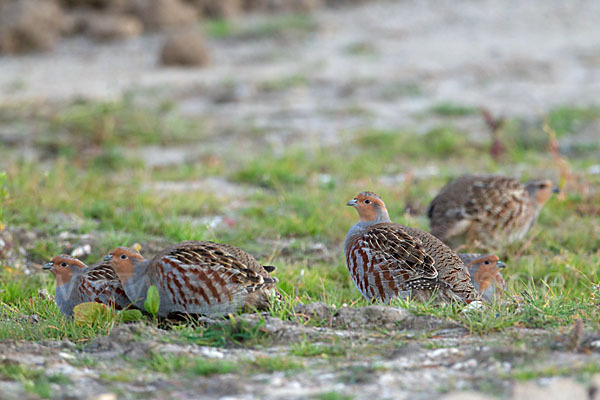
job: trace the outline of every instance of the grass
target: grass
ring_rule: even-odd
[[[556,132],[557,136],[562,136],[573,133],[588,124],[600,118],[600,109],[597,107],[583,107],[561,106],[551,110],[548,114],[548,122],[552,129]]]
[[[539,368],[531,367],[525,367],[519,368],[511,372],[510,377],[513,379],[521,381],[527,381],[539,378],[545,377],[562,376],[571,375],[574,373],[580,376],[589,377],[600,372],[600,365],[596,362],[588,362],[576,366],[564,367],[554,365],[552,366],[547,366]]]
[[[523,170],[524,179],[561,173],[547,152],[547,136],[528,136],[528,126],[509,122],[503,131],[508,150],[504,160],[496,163],[480,143],[471,142],[467,133],[448,123],[421,134],[403,130],[364,129],[340,134],[342,145],[320,148],[286,148],[276,153],[268,147],[253,156],[199,160],[174,167],[149,167],[125,154],[123,148],[138,150],[149,144],[201,144],[203,130],[187,131],[199,122],[175,118],[170,107],[145,108],[125,99],[108,103],[74,103],[58,112],[31,116],[40,129],[34,143],[48,152],[45,162],[5,159],[5,196],[0,196],[5,228],[15,234],[15,244],[26,247],[26,257],[4,257],[0,263],[0,340],[25,340],[68,339],[81,345],[110,332],[118,322],[113,318],[82,326],[62,316],[51,299],[37,295],[42,288],[53,294],[54,279],[34,267],[90,239],[93,252],[82,260],[92,264],[115,246],[142,243],[142,253],[151,253],[151,244],[196,239],[221,241],[244,247],[265,263],[277,265],[278,286],[286,300],[271,308],[269,316],[317,327],[329,327],[329,319],[313,319],[294,313],[296,303],[322,302],[337,307],[368,306],[349,278],[341,249],[347,230],[357,220],[354,211],[343,205],[360,190],[370,189],[383,196],[393,221],[428,229],[424,211],[437,190],[452,177],[472,171],[517,175]],[[484,306],[482,311],[463,312],[463,307],[395,301],[392,305],[409,309],[413,314],[439,317],[465,327],[473,336],[524,327],[558,331],[569,328],[580,317],[588,329],[600,329],[600,281],[598,241],[600,230],[596,213],[600,176],[585,171],[597,162],[593,153],[579,152],[568,159],[578,186],[571,186],[563,198],[553,198],[542,211],[531,241],[513,244],[497,250],[508,266],[505,275],[508,285],[507,297],[518,295],[520,300]],[[385,355],[389,347],[350,347],[344,342],[320,340],[319,344],[301,338],[281,355],[235,361],[198,359],[189,355],[148,355],[147,370],[161,374],[188,374],[194,376],[304,370],[309,362],[339,362],[362,357],[362,351]],[[181,324],[171,328],[177,340],[198,345],[239,349],[262,349],[272,346],[278,338],[266,330],[262,319],[252,324],[234,316],[216,325]],[[153,189],[159,181],[185,183],[209,177],[223,178],[240,192],[196,189],[178,192]],[[577,131],[591,114],[551,110],[548,119],[558,133]],[[51,378],[21,373],[16,366],[1,375],[7,379],[41,384],[26,384],[41,397],[51,396]],[[567,373],[552,370],[530,373],[526,365],[510,379]],[[457,106],[437,108],[436,113],[451,116],[472,113]],[[272,84],[273,88],[307,84],[304,80],[294,76]],[[133,376],[117,371],[105,371],[106,381],[133,380]],[[197,221],[218,215],[228,221],[215,227]],[[23,115],[0,112],[4,120],[22,119]],[[328,392],[320,398],[346,398],[342,393]],[[381,337],[392,340],[398,332],[378,332]],[[430,337],[428,331],[414,339],[402,336],[402,342]],[[20,230],[36,233],[31,239],[17,234]],[[33,274],[22,272],[25,261]],[[348,369],[348,378],[361,375]]]
[[[0,362],[0,380],[7,380],[20,381],[23,385],[26,391],[32,394],[39,396],[39,398],[50,399],[53,395],[52,384],[56,384],[63,386],[71,384],[70,379],[64,375],[60,374],[54,374],[46,375],[42,369],[32,369],[25,365],[7,359]]]
[[[479,113],[479,108],[450,102],[442,102],[432,106],[430,109],[430,112],[436,115],[444,117],[458,117],[472,115]]]
[[[205,23],[205,32],[210,36],[222,39],[255,40],[262,39],[292,39],[301,38],[310,33],[315,31],[318,27],[317,23],[310,14],[295,13],[270,16],[266,18],[260,18],[247,22],[217,19],[218,20],[210,20]]]
[[[141,367],[146,368],[154,372],[170,375],[183,373],[192,376],[209,376],[237,372],[249,375],[264,373],[270,373],[278,371],[296,371],[303,368],[303,364],[293,359],[287,357],[279,356],[270,357],[260,356],[253,359],[243,359],[236,362],[218,359],[208,359],[203,357],[191,356],[183,354],[175,354],[164,355],[153,353],[147,358],[137,360],[137,364]]]
[[[339,342],[331,345],[317,344],[309,342],[305,340],[296,344],[292,346],[290,350],[290,354],[303,357],[314,357],[316,356],[324,358],[344,356],[347,354],[347,348],[343,344]]]

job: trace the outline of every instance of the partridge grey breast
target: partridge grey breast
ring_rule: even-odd
[[[465,242],[481,244],[485,246],[496,246],[521,239],[535,224],[540,210],[554,191],[552,182],[548,180],[537,180],[528,182],[524,185],[512,178],[492,175],[466,175],[449,182],[430,203],[427,213],[430,220],[431,233],[444,242],[455,246]]]
[[[181,313],[207,315],[223,315],[238,311],[244,308],[265,308],[270,302],[270,298],[278,280],[270,275],[253,257],[239,248],[206,241],[186,241],[167,248],[150,260],[144,259],[138,252],[125,248],[117,248],[111,254],[110,259],[130,299],[138,305],[143,304],[149,285],[157,286],[160,298],[159,316],[165,317],[172,313]]]
[[[357,209],[361,220],[349,230],[345,244],[345,253],[347,265],[351,276],[356,286],[365,298],[387,302],[396,297],[404,298],[408,296],[421,301],[429,300],[435,292],[437,301],[446,301],[457,300],[463,302],[470,302],[478,298],[465,266],[455,253],[436,238],[426,232],[391,222],[384,203],[379,196],[371,192],[361,192],[347,204]]]

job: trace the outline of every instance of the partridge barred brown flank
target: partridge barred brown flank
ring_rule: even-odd
[[[455,300],[468,303],[479,298],[465,266],[457,255],[447,246],[432,235],[418,229],[392,223],[384,203],[377,194],[370,192],[362,192],[346,204],[354,207],[358,212],[360,219],[348,232],[345,243],[345,253],[348,270],[356,286],[365,298],[389,303],[391,299],[410,297],[420,301],[427,301],[437,292],[437,301],[447,301]]]
[[[535,180],[522,184],[515,179],[503,176],[481,175],[466,175],[449,182],[432,201],[427,212],[430,221],[431,233],[444,242],[454,247],[465,242],[472,244],[478,243],[484,246],[494,246],[519,240],[534,226],[540,210],[553,193],[558,191],[549,180]]]
[[[271,293],[276,293],[275,285],[279,280],[268,273],[276,268],[271,266],[264,267],[253,257],[243,250],[233,246],[205,241],[186,241],[165,249],[152,259],[147,260],[134,250],[119,246],[107,257],[120,279],[128,296],[136,306],[142,307],[149,287],[155,285],[160,296],[159,317],[166,317],[172,313],[179,313],[210,316],[223,315],[243,309],[253,307],[259,309],[267,307],[270,303]]]
[[[500,270],[507,267],[496,255],[492,254],[485,255],[473,253],[458,253],[458,255],[467,267],[473,284],[476,290],[481,294],[483,299],[490,301],[501,298],[507,287]]]
[[[54,256],[51,262],[44,265],[43,269],[48,270],[55,276],[57,283],[55,294],[55,300],[61,312],[67,316],[71,316],[76,305],[86,302],[98,302],[115,308],[119,310],[127,307],[131,304],[119,279],[109,263],[102,262],[89,267],[78,259],[67,255]]]

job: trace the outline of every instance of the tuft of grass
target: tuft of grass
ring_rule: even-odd
[[[600,118],[600,108],[596,107],[582,107],[563,106],[552,109],[548,114],[548,122],[550,126],[555,132],[558,137],[563,136],[575,132],[585,125],[590,123]]]
[[[264,321],[262,318],[257,324],[252,324],[240,319],[236,319],[235,316],[230,316],[226,322],[209,326],[205,328],[194,328],[187,325],[180,325],[173,328],[180,336],[186,340],[200,345],[217,347],[234,346],[253,346],[267,342],[270,336],[264,328]]]
[[[304,36],[318,29],[318,25],[315,19],[308,14],[281,14],[253,20],[248,23],[235,23],[232,21],[219,19],[206,21],[204,30],[210,36],[217,38],[237,39],[244,40],[273,39],[286,39],[300,37]]]
[[[351,400],[355,398],[355,396],[349,395],[347,395],[343,393],[332,391],[328,392],[322,393],[315,397],[319,400]]]
[[[0,380],[8,380],[21,382],[26,391],[41,398],[48,399],[53,396],[52,384],[57,384],[61,386],[71,385],[71,380],[63,374],[56,374],[46,375],[42,369],[33,369],[25,365],[8,360],[3,360],[0,364]]]
[[[303,357],[313,357],[317,356],[325,358],[332,357],[339,357],[347,355],[347,348],[341,343],[336,343],[331,345],[317,344],[309,342],[305,340],[291,346],[290,350],[290,354]]]
[[[258,370],[266,373],[270,373],[280,371],[296,371],[304,368],[304,364],[293,359],[281,356],[270,357],[266,357],[260,356],[248,362],[250,369],[254,371]]]
[[[472,115],[479,113],[479,107],[468,106],[449,102],[443,102],[434,105],[430,108],[430,112],[436,115],[447,117],[456,117]]]
[[[554,365],[537,368],[535,366],[523,367],[513,370],[510,374],[510,378],[521,381],[527,381],[544,377],[563,376],[569,376],[574,374],[589,377],[600,372],[600,364],[597,362],[591,361],[593,362],[587,362],[580,365],[565,367]]]
[[[233,362],[222,360],[212,360],[198,359],[192,369],[192,371],[195,375],[206,376],[229,373],[237,371],[237,366]]]
[[[296,74],[272,80],[262,82],[258,84],[259,89],[269,92],[275,92],[289,90],[287,89],[298,87],[304,87],[308,85],[308,78],[305,76]]]
[[[204,30],[208,36],[219,38],[226,38],[230,37],[235,33],[235,29],[230,20],[224,19],[209,19],[204,22]]]

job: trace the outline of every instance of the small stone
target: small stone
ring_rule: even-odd
[[[161,65],[170,66],[203,66],[209,64],[210,60],[210,54],[205,44],[204,39],[198,30],[192,28],[188,28],[169,35],[161,51],[160,58]]]
[[[104,394],[94,395],[89,397],[88,396],[86,400],[117,400],[117,398],[116,394],[112,393],[102,393]]]
[[[63,20],[63,13],[57,4],[50,0],[13,0],[0,3],[0,53],[17,54],[43,50],[49,50],[53,48],[61,32]]]
[[[49,300],[50,298],[50,296],[48,290],[45,288],[41,289],[40,289],[37,294],[39,298],[43,299],[44,300]]]
[[[550,378],[548,384],[543,386],[538,384],[537,382],[531,382],[519,383],[515,386],[513,394],[513,400],[536,400],[559,399],[584,399],[588,398],[587,389],[572,379],[564,378]]]
[[[77,358],[73,355],[69,353],[63,352],[59,352],[58,355],[62,358],[68,360],[73,360]]]
[[[71,256],[73,257],[80,258],[90,254],[91,252],[91,245],[87,244],[86,245],[80,246],[76,248],[71,252]]]

